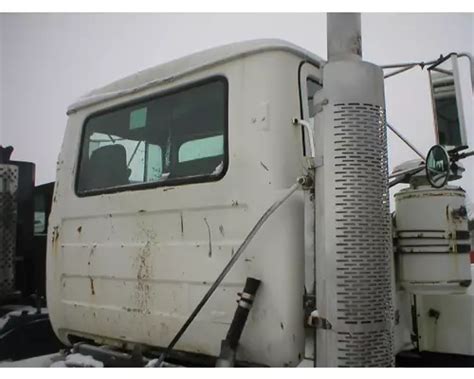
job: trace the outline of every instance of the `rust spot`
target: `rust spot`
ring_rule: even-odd
[[[52,251],[54,255],[57,255],[58,251],[59,230],[59,226],[55,226],[54,228],[53,226],[52,239]]]
[[[454,222],[460,221],[464,221],[467,217],[467,211],[466,207],[462,206],[457,209],[453,209],[451,212],[451,215]]]
[[[149,305],[150,291],[150,287],[149,280],[151,276],[151,267],[150,263],[151,249],[151,244],[149,239],[144,247],[140,251],[137,257],[136,262],[138,268],[137,273],[136,296],[137,308],[143,313],[147,313]]]
[[[204,221],[206,225],[208,230],[209,248],[209,257],[212,257],[212,239],[210,227],[209,225],[206,217],[204,217]]]
[[[269,171],[268,167],[262,162],[260,160],[260,165],[267,171]]]
[[[82,226],[80,226],[77,228],[77,232],[80,233],[81,233],[82,229]]]
[[[91,294],[94,295],[95,295],[94,281],[92,277],[89,277],[90,282],[90,286]]]
[[[91,264],[91,260],[92,256],[94,253],[95,249],[97,245],[95,244],[94,244],[91,249],[89,253],[88,262],[88,266],[92,265]]]
[[[457,193],[442,191],[439,192],[421,193],[416,193],[402,194],[398,195],[400,199],[404,199],[432,197],[444,197],[448,196],[453,197],[461,197],[465,196],[461,193]]]
[[[58,240],[59,236],[59,228],[60,227],[56,226],[53,228],[52,237],[52,242],[54,243]]]

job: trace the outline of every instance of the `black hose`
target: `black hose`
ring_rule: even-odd
[[[249,313],[253,303],[254,298],[261,281],[257,279],[251,278],[247,278],[245,286],[242,294],[240,294],[239,304],[236,310],[231,324],[227,334],[226,339],[229,343],[229,346],[234,350],[236,349],[238,344]]]

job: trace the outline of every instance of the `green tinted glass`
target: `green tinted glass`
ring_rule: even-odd
[[[186,142],[182,144],[179,150],[178,159],[179,162],[185,162],[205,158],[211,157],[215,157],[223,154],[224,148],[224,144],[223,135],[210,137],[198,139]]]

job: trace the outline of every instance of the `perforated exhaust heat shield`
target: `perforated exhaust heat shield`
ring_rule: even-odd
[[[326,319],[333,328],[317,330],[317,366],[392,366],[394,362],[393,339],[393,267],[390,223],[383,73],[379,67],[359,60],[330,61],[324,68],[324,84],[323,95],[328,101],[321,114],[317,116],[315,121],[317,153],[323,156],[324,165],[316,170],[316,253],[317,307],[321,317]]]

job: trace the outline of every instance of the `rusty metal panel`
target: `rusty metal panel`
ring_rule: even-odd
[[[17,213],[16,196],[18,184],[18,170],[17,166],[1,164],[0,167],[0,301],[14,291],[14,264],[16,244],[16,225]]]
[[[80,111],[70,116],[57,169],[57,178],[52,210],[49,220],[47,260],[47,294],[51,323],[60,340],[67,344],[70,336],[83,336],[99,343],[120,346],[133,343],[162,348],[168,344],[266,209],[304,172],[301,163],[301,129],[292,127],[291,120],[299,112],[298,83],[294,76],[301,58],[279,51],[254,55],[200,71],[191,76]],[[78,198],[73,191],[82,126],[88,115],[109,107],[118,106],[158,92],[171,90],[218,74],[226,76],[229,82],[229,147],[231,164],[224,178],[215,182],[128,191]],[[246,251],[177,344],[176,350],[217,356],[220,350],[220,342],[227,331],[235,308],[235,296],[249,275],[259,278],[263,283],[240,341],[237,359],[275,366],[297,366],[304,357],[304,311],[302,302],[304,291],[304,198],[298,191],[264,225]]]

